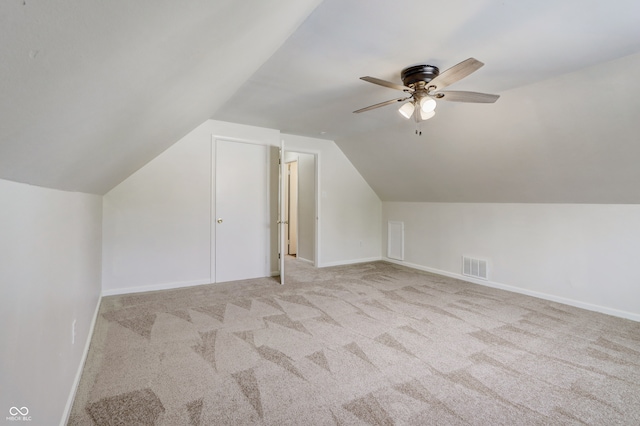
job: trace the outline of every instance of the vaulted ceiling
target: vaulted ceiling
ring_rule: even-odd
[[[640,167],[636,166],[640,157],[640,83],[637,75],[640,70],[640,4],[636,0],[543,2],[531,0],[377,1],[343,0],[211,1],[183,2],[172,0],[50,1],[8,0],[0,4],[0,178],[69,190],[103,194],[208,118],[274,128],[288,133],[335,140],[383,201],[640,203]],[[439,102],[435,117],[421,124],[422,136],[415,135],[415,125],[399,117],[396,104],[356,115],[352,110],[397,97],[401,93],[358,80],[365,74],[400,83],[400,70],[409,65],[426,62],[443,70],[473,56],[487,65],[449,88],[501,94],[496,104],[467,104]]]
[[[356,0],[325,0],[281,47],[214,116],[218,119],[276,128],[285,132],[335,140],[382,200],[454,202],[515,202],[640,203],[640,166],[640,82],[640,2],[629,0],[612,3],[597,1],[480,0],[364,2]],[[496,104],[438,103],[435,117],[421,124],[422,136],[415,135],[416,125],[399,116],[396,104],[354,115],[352,110],[399,97],[403,93],[358,80],[362,76],[372,76],[401,84],[400,70],[415,63],[432,64],[443,70],[472,56],[487,65],[447,89],[501,94]]]
[[[320,0],[215,0],[180,1],[176,0],[3,0],[0,4],[0,178],[66,190],[103,194],[209,118],[277,49],[318,4]]]

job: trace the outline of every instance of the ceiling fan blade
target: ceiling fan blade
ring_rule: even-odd
[[[360,79],[368,82],[386,87],[411,93],[414,91],[411,88],[376,78],[374,77],[366,76],[360,78]]]
[[[355,111],[352,112],[354,113],[359,113],[367,111],[381,107],[395,103],[401,102],[411,98],[410,97],[406,97],[404,98],[400,98],[387,101],[372,105]]]
[[[463,91],[444,91],[442,92],[437,92],[432,95],[435,99],[449,101],[460,102],[483,103],[493,103],[497,101],[500,95],[488,94],[475,92]]]
[[[427,83],[427,87],[435,86],[435,90],[442,89],[464,78],[482,67],[485,64],[473,58],[469,58],[442,72],[436,77]]]

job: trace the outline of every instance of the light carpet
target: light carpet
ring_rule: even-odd
[[[69,425],[455,425],[640,424],[640,323],[380,262],[318,269],[297,261],[288,261],[287,283],[284,287],[269,278],[104,298],[70,418]]]

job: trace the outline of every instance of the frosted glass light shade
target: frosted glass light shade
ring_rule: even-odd
[[[421,109],[420,112],[421,121],[422,120],[426,120],[431,118],[435,115],[435,111],[433,110],[426,112],[425,111]]]
[[[433,99],[429,97],[423,97],[420,101],[421,110],[426,113],[430,112],[435,110],[436,106],[436,101]]]
[[[399,112],[402,116],[408,119],[411,117],[415,109],[413,102],[407,102],[400,107]]]

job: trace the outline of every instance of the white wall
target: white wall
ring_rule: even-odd
[[[120,184],[104,196],[104,229],[103,290],[107,294],[186,286],[213,282],[215,278],[215,246],[212,242],[213,231],[211,211],[215,212],[215,199],[212,195],[215,175],[212,165],[215,161],[212,146],[213,136],[257,142],[275,146],[279,144],[279,131],[208,120]]]
[[[283,134],[282,137],[285,142],[285,150],[307,153],[317,153],[320,177],[319,186],[320,195],[319,212],[319,232],[320,250],[318,262],[319,267],[380,259],[381,254],[380,247],[381,238],[379,226],[381,218],[381,201],[344,154],[333,141]]]
[[[461,272],[461,255],[489,259],[489,280],[487,284],[640,321],[640,273],[637,257],[640,252],[640,205],[531,204],[426,203],[384,202],[383,207],[383,245],[386,256],[387,220],[404,221],[405,231],[405,264],[423,269],[458,277]]]
[[[108,294],[185,286],[212,282],[216,272],[210,259],[215,258],[211,210],[216,211],[212,194],[213,159],[211,150],[212,136],[230,140],[251,141],[277,147],[282,136],[290,150],[318,153],[321,178],[320,185],[324,195],[321,199],[320,230],[320,266],[380,258],[380,238],[381,202],[337,146],[331,141],[283,135],[277,130],[208,120],[104,196],[103,246],[103,291]],[[271,209],[277,209],[276,203],[272,203]]]
[[[33,424],[59,424],[79,372],[91,325],[98,305],[100,293],[102,204],[100,196],[60,191],[0,180],[0,299],[0,339],[2,346],[0,377],[0,419],[9,416],[10,407],[27,407]],[[72,344],[72,322],[76,320],[76,342]]]
[[[108,294],[111,290],[161,284],[168,286],[210,283],[210,244],[211,140],[211,129],[206,125],[201,125],[112,190],[104,196],[103,244],[103,289]]]

